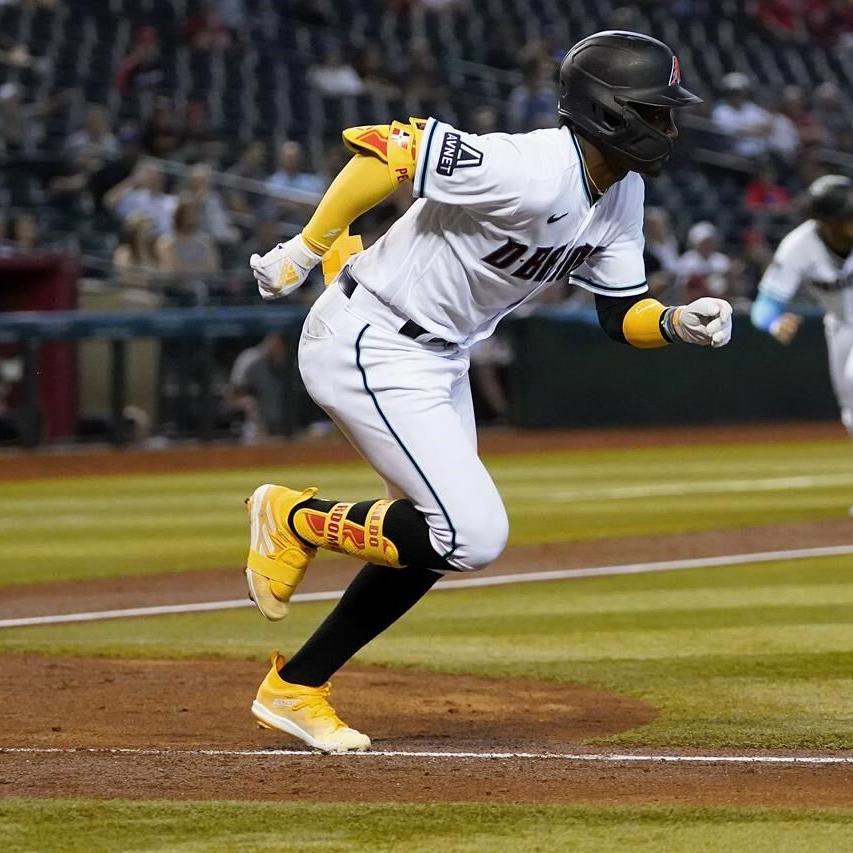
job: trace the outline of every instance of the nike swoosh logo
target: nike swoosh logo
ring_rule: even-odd
[[[569,211],[559,216],[555,215],[548,216],[547,222],[549,225],[563,218],[568,215]]]

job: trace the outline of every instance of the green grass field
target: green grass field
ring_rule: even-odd
[[[637,697],[661,710],[650,724],[598,741],[605,746],[826,751],[853,748],[853,555],[434,593],[360,656],[361,663],[497,677],[512,675],[581,683]],[[508,850],[840,850],[853,848],[853,812],[840,810],[568,806],[276,804],[0,800],[0,847],[11,850]],[[844,517],[853,497],[853,455],[845,442],[819,442],[790,445],[697,447],[497,457],[489,462],[510,510],[516,544],[695,530],[734,530],[745,525]],[[241,500],[256,484],[269,480],[299,485],[317,482],[329,496],[353,498],[375,495],[379,486],[362,464],[333,467],[45,481],[0,485],[0,585],[241,565],[246,535]],[[329,609],[330,604],[300,604],[283,624],[271,625],[249,610],[0,630],[0,651],[155,658],[218,656],[261,659],[271,647],[292,650]]]
[[[509,509],[512,543],[519,544],[730,528],[753,524],[843,517],[853,498],[853,458],[847,441],[825,441],[812,443],[658,448],[495,457],[487,461]],[[244,557],[246,528],[241,501],[261,482],[282,482],[292,486],[319,485],[326,496],[361,500],[381,493],[381,484],[363,463],[342,465],[195,473],[97,477],[0,484],[0,585],[63,579],[81,579],[139,573],[239,566]]]
[[[581,851],[631,850],[646,853],[665,851],[815,851],[841,851],[853,847],[853,815],[838,810],[704,809],[647,807],[641,808],[574,806],[491,806],[483,804],[427,805],[384,805],[245,803],[170,803],[66,801],[57,803],[0,800],[0,846],[9,851],[69,850],[84,853],[112,850],[133,851],[295,851],[314,850],[327,852],[404,850],[409,853],[492,851]]]

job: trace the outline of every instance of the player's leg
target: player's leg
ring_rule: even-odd
[[[851,437],[853,437],[853,326],[841,323],[833,317],[826,317],[825,322],[825,331],[831,380],[841,414],[841,420]]]
[[[422,347],[399,335],[382,330],[356,319],[355,331],[302,347],[299,365],[308,391],[339,425],[355,447],[397,493],[406,495],[415,511],[427,521],[429,543],[442,562],[425,561],[426,568],[466,570],[484,568],[499,555],[505,544],[508,526],[504,507],[493,481],[478,455],[469,416],[461,416],[455,396],[459,387],[467,388],[468,359],[464,354]],[[328,547],[328,524],[321,536],[302,525],[299,535],[314,536],[313,544]],[[389,559],[375,559],[368,553],[369,561],[394,565]],[[415,530],[414,515],[409,513],[410,534]],[[322,357],[305,358],[309,350]]]
[[[318,547],[339,551],[374,564],[395,567],[469,570],[486,566],[500,553],[505,543],[507,524],[502,502],[450,398],[455,382],[467,373],[467,358],[428,350],[394,333],[377,330],[336,306],[327,291],[310,316],[300,345],[300,366],[309,392],[340,426],[354,445],[382,476],[409,500],[352,502],[320,498],[312,488],[298,493],[281,486],[260,486],[250,500],[252,544],[246,566],[251,595],[265,615],[275,620],[287,613],[286,604]]]
[[[367,563],[353,580],[338,604],[296,654],[279,668],[280,677],[288,682],[318,687],[323,684],[356,653],[401,617],[424,596],[440,577],[440,573],[431,569],[411,566],[403,570]],[[476,426],[467,373],[458,377],[451,388],[450,401],[470,448],[476,449]],[[389,484],[389,494],[397,495],[396,486]]]
[[[319,334],[303,336],[301,367],[307,388],[386,481],[392,495],[408,495],[409,501],[395,501],[385,510],[381,534],[394,543],[400,568],[370,562],[362,568],[332,612],[290,661],[277,657],[259,692],[252,712],[265,724],[287,731],[322,749],[362,749],[370,741],[341,722],[326,700],[328,678],[360,649],[408,611],[429,590],[441,574],[433,569],[473,568],[492,560],[503,547],[506,536],[506,516],[492,481],[476,455],[475,435],[465,359],[434,358],[417,346],[399,346],[395,335],[366,340],[363,323],[346,338],[347,324],[334,316],[326,318],[337,329],[312,327]],[[434,557],[424,565],[406,565],[410,553],[424,554],[429,547]],[[330,514],[333,507],[311,504],[303,511]],[[306,695],[310,698],[309,717],[302,711]],[[479,525],[486,529],[486,535],[477,536]],[[367,513],[379,502],[368,502]]]

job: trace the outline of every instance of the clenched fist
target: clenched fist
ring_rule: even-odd
[[[322,256],[315,253],[307,245],[300,234],[288,241],[278,245],[262,256],[256,253],[251,256],[250,264],[257,282],[260,295],[265,300],[273,300],[287,295],[299,287],[306,279],[313,268],[322,260]]]
[[[769,329],[770,334],[780,343],[784,345],[789,345],[796,335],[802,322],[802,317],[793,313],[785,313],[773,321]]]
[[[716,348],[722,347],[730,341],[732,330],[732,307],[726,300],[710,297],[702,297],[687,305],[676,309],[672,317],[672,329],[683,342]]]

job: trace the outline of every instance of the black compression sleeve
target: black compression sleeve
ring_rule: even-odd
[[[631,307],[642,299],[648,298],[648,293],[625,297],[616,297],[596,295],[595,300],[596,309],[600,325],[610,338],[621,343],[627,343],[623,330],[623,322],[626,314]]]

